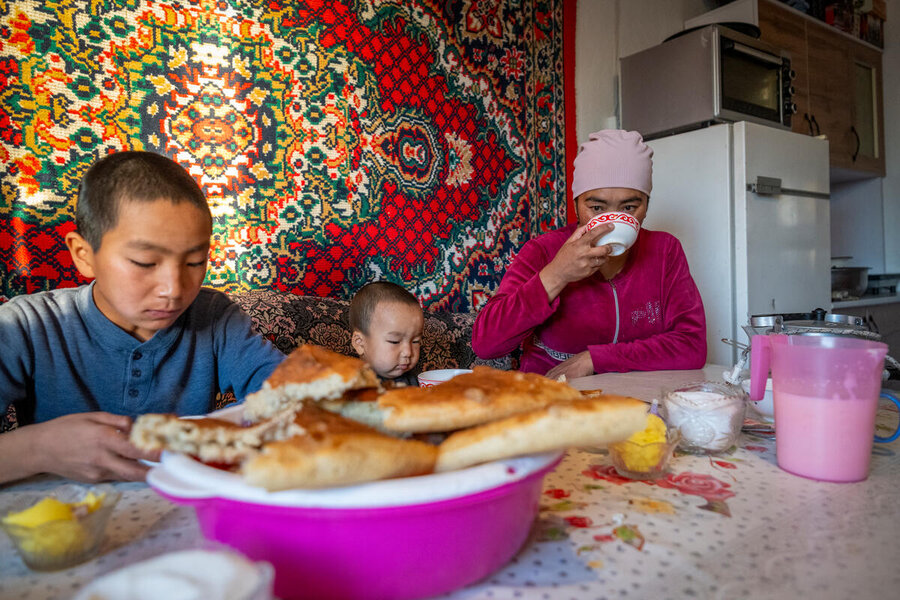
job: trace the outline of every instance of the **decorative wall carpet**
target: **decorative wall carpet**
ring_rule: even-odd
[[[493,292],[513,255],[528,238],[564,223],[566,197],[563,102],[563,0],[185,0],[181,2],[40,0],[11,2],[0,0],[0,277],[0,299],[27,292],[82,283],[61,240],[71,225],[79,177],[96,158],[120,149],[144,149],[168,155],[188,169],[206,192],[215,218],[207,285],[229,292],[263,288],[347,299],[367,280],[390,279],[408,287],[430,308],[465,311],[479,307]]]

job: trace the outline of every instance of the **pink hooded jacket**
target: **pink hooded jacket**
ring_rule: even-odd
[[[589,278],[569,284],[555,300],[549,303],[539,276],[540,270],[549,263],[578,225],[573,224],[528,241],[508,269],[497,292],[478,314],[473,328],[472,341],[474,352],[483,359],[502,356],[523,345],[520,370],[543,374],[570,356],[588,349],[596,373],[700,368],[705,364],[707,350],[705,316],[701,298],[690,273],[684,253],[678,240],[668,233],[642,229],[621,271],[608,282],[599,272]]]

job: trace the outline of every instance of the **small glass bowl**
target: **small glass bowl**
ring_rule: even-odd
[[[713,381],[703,381],[693,383],[674,389],[663,391],[661,406],[661,412],[670,427],[678,429],[681,434],[680,448],[686,452],[697,454],[715,454],[727,451],[739,442],[746,409],[746,395],[740,387]]]
[[[0,526],[12,540],[18,553],[29,568],[36,571],[49,571],[65,569],[86,561],[96,556],[103,540],[106,526],[114,508],[122,495],[111,486],[106,484],[89,487],[67,484],[54,490],[49,495],[65,503],[76,503],[82,501],[90,491],[96,496],[104,495],[101,504],[93,511],[72,519],[54,520],[32,527],[3,522],[2,517],[24,510],[36,504],[49,494],[31,493],[19,495],[0,509]]]
[[[656,479],[665,475],[674,451],[680,441],[680,433],[676,428],[668,427],[665,441],[642,444],[627,440],[609,444],[608,448],[610,457],[617,473],[624,477],[637,480],[647,480]]]

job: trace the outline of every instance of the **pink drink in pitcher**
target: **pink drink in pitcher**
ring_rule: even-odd
[[[776,450],[778,465],[788,472],[819,480],[848,482],[865,479],[868,472],[872,446],[871,441],[875,426],[877,400],[861,399],[830,399],[775,391]],[[862,439],[866,443],[845,445],[843,440]]]
[[[897,438],[898,432],[888,439],[874,436],[876,412],[880,396],[889,399],[900,407],[900,400],[880,391],[886,344],[844,336],[791,336],[782,334],[756,335],[751,338],[751,400],[761,400],[771,367],[776,434],[776,456],[779,467],[791,473],[813,479],[837,482],[851,482],[867,479],[873,442],[887,442]]]

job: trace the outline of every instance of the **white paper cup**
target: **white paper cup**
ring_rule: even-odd
[[[449,380],[458,375],[472,372],[472,369],[440,369],[438,370],[431,370],[422,372],[418,376],[419,387],[430,387]]]
[[[593,217],[587,224],[588,231],[602,224],[609,223],[614,224],[614,229],[597,240],[594,246],[608,245],[612,247],[610,255],[617,256],[622,254],[633,245],[637,238],[640,227],[639,221],[630,214],[623,212],[605,212]]]

